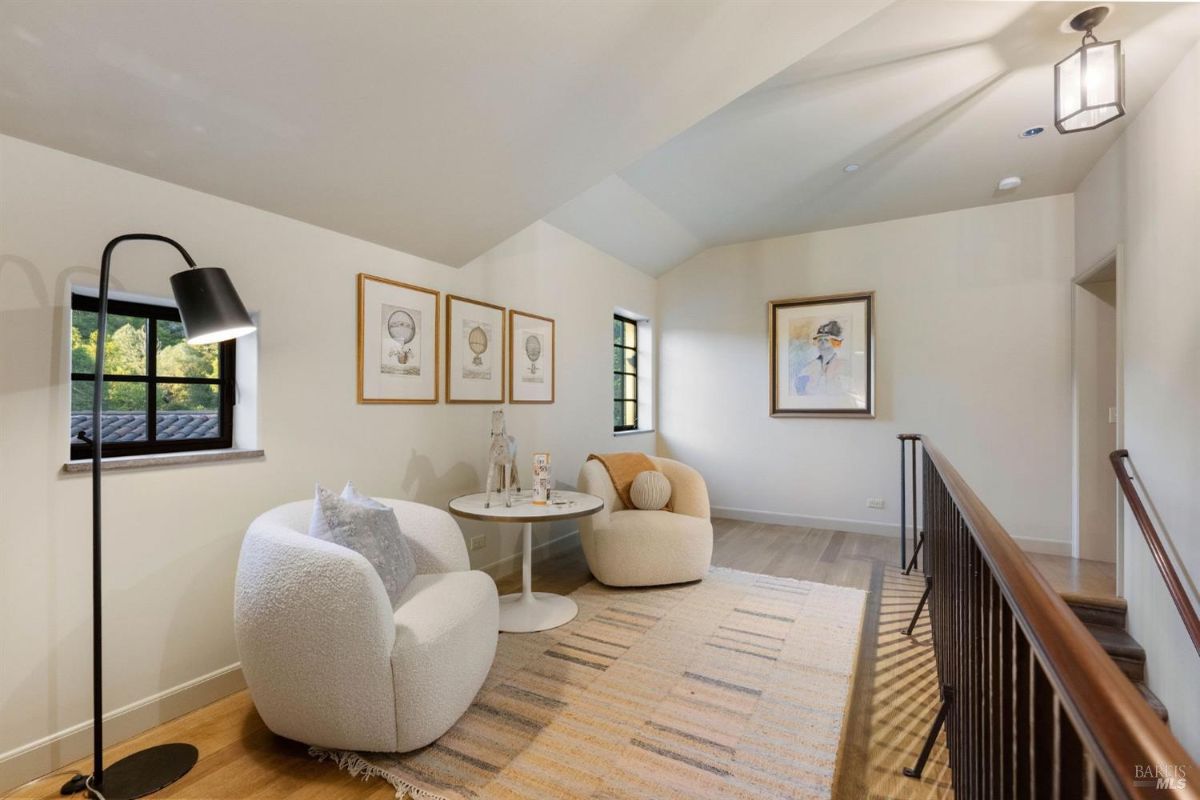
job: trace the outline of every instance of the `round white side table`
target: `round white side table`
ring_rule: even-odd
[[[532,592],[531,585],[532,524],[536,522],[550,522],[588,516],[603,509],[603,500],[596,496],[580,492],[553,490],[550,504],[534,505],[529,493],[513,493],[511,507],[506,507],[502,494],[492,493],[490,507],[485,507],[487,495],[481,492],[453,498],[449,504],[449,512],[463,518],[504,523],[523,523],[522,591],[518,594],[505,595],[500,598],[499,631],[516,633],[541,631],[561,626],[574,618],[578,612],[577,604],[568,597],[546,592]]]

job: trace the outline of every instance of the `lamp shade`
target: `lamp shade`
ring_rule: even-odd
[[[195,345],[209,344],[234,338],[253,332],[256,328],[225,270],[221,268],[191,268],[171,276],[171,285],[184,327],[188,343]]]
[[[1120,41],[1085,44],[1055,66],[1055,124],[1061,134],[1094,129],[1124,115],[1124,64]]]

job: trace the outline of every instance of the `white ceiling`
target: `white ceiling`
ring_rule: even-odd
[[[638,2],[527,0],[374,2],[226,0],[200,2],[4,0],[0,3],[0,131],[458,266],[631,163],[878,10],[885,0],[645,0]]]
[[[949,2],[899,0],[554,212],[547,221],[652,274],[659,274],[707,247],[1072,191],[1200,35],[1200,6],[1187,3],[1119,3],[1097,33],[1102,40],[1122,38],[1126,54],[1128,117],[1096,131],[1061,136],[1053,127],[1053,64],[1078,46],[1079,34],[1060,30],[1065,19],[1096,3]],[[997,180],[1015,173],[1025,180],[1019,190],[996,192]],[[1039,138],[1018,139],[1018,132],[1035,124],[1047,128]],[[850,161],[863,165],[854,175],[841,170]]]

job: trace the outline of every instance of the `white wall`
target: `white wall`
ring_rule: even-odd
[[[1066,553],[1071,530],[1070,343],[1073,205],[1071,196],[1059,196],[715,248],[696,256],[661,278],[659,288],[660,452],[696,465],[707,478],[713,504],[742,517],[890,534],[899,522],[898,432],[929,433],[1014,536],[1038,541],[1026,545]],[[876,291],[877,419],[871,420],[772,418],[768,415],[767,301],[861,290]],[[867,497],[885,498],[885,510],[867,509]]]
[[[1176,552],[1176,564],[1193,590],[1200,581],[1200,449],[1200,312],[1200,138],[1195,134],[1200,117],[1200,45],[1191,51],[1077,190],[1076,223],[1080,273],[1124,244],[1120,292],[1123,363],[1123,436],[1145,496],[1151,501],[1161,531]],[[1147,650],[1148,684],[1170,709],[1172,729],[1194,757],[1200,758],[1200,664],[1133,518],[1127,514],[1124,525],[1123,576],[1131,632]]]
[[[557,478],[571,484],[587,451],[615,449],[611,433],[611,314],[614,306],[653,312],[655,281],[542,222],[459,270],[255,209],[14,139],[0,136],[0,652],[0,755],[0,781],[49,769],[88,750],[86,737],[15,759],[12,751],[90,719],[90,481],[59,473],[67,454],[66,301],[69,283],[95,283],[101,249],[112,236],[138,230],[175,236],[200,262],[227,267],[248,306],[261,313],[259,396],[261,461],[111,473],[105,478],[105,708],[116,709],[224,669],[238,660],[231,629],[232,581],[242,534],[252,517],[275,504],[311,495],[314,480],[336,488],[352,477],[365,492],[438,504],[482,485],[491,406],[358,405],[355,401],[356,273],[368,272],[554,317],[557,321],[558,400],[553,406],[508,406],[509,421],[525,459],[535,448],[552,451]],[[173,252],[155,244],[125,244],[116,252],[113,288],[169,298],[168,275],[179,267]],[[477,566],[516,552],[516,533],[489,533],[489,547],[472,555]],[[652,435],[621,440],[622,449],[654,447]]]
[[[1115,279],[1077,284],[1073,289],[1073,375],[1074,421],[1073,431],[1074,463],[1073,483],[1075,495],[1073,518],[1075,557],[1112,563],[1117,559],[1117,489],[1108,455],[1119,446],[1117,426],[1110,418],[1110,409],[1118,408],[1117,373],[1117,289]]]

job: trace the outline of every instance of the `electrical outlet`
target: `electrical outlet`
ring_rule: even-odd
[[[867,507],[874,509],[885,509],[885,503],[884,499],[880,498],[867,498]]]
[[[486,544],[486,536],[481,535],[470,538],[470,550],[475,551],[483,549]]]

